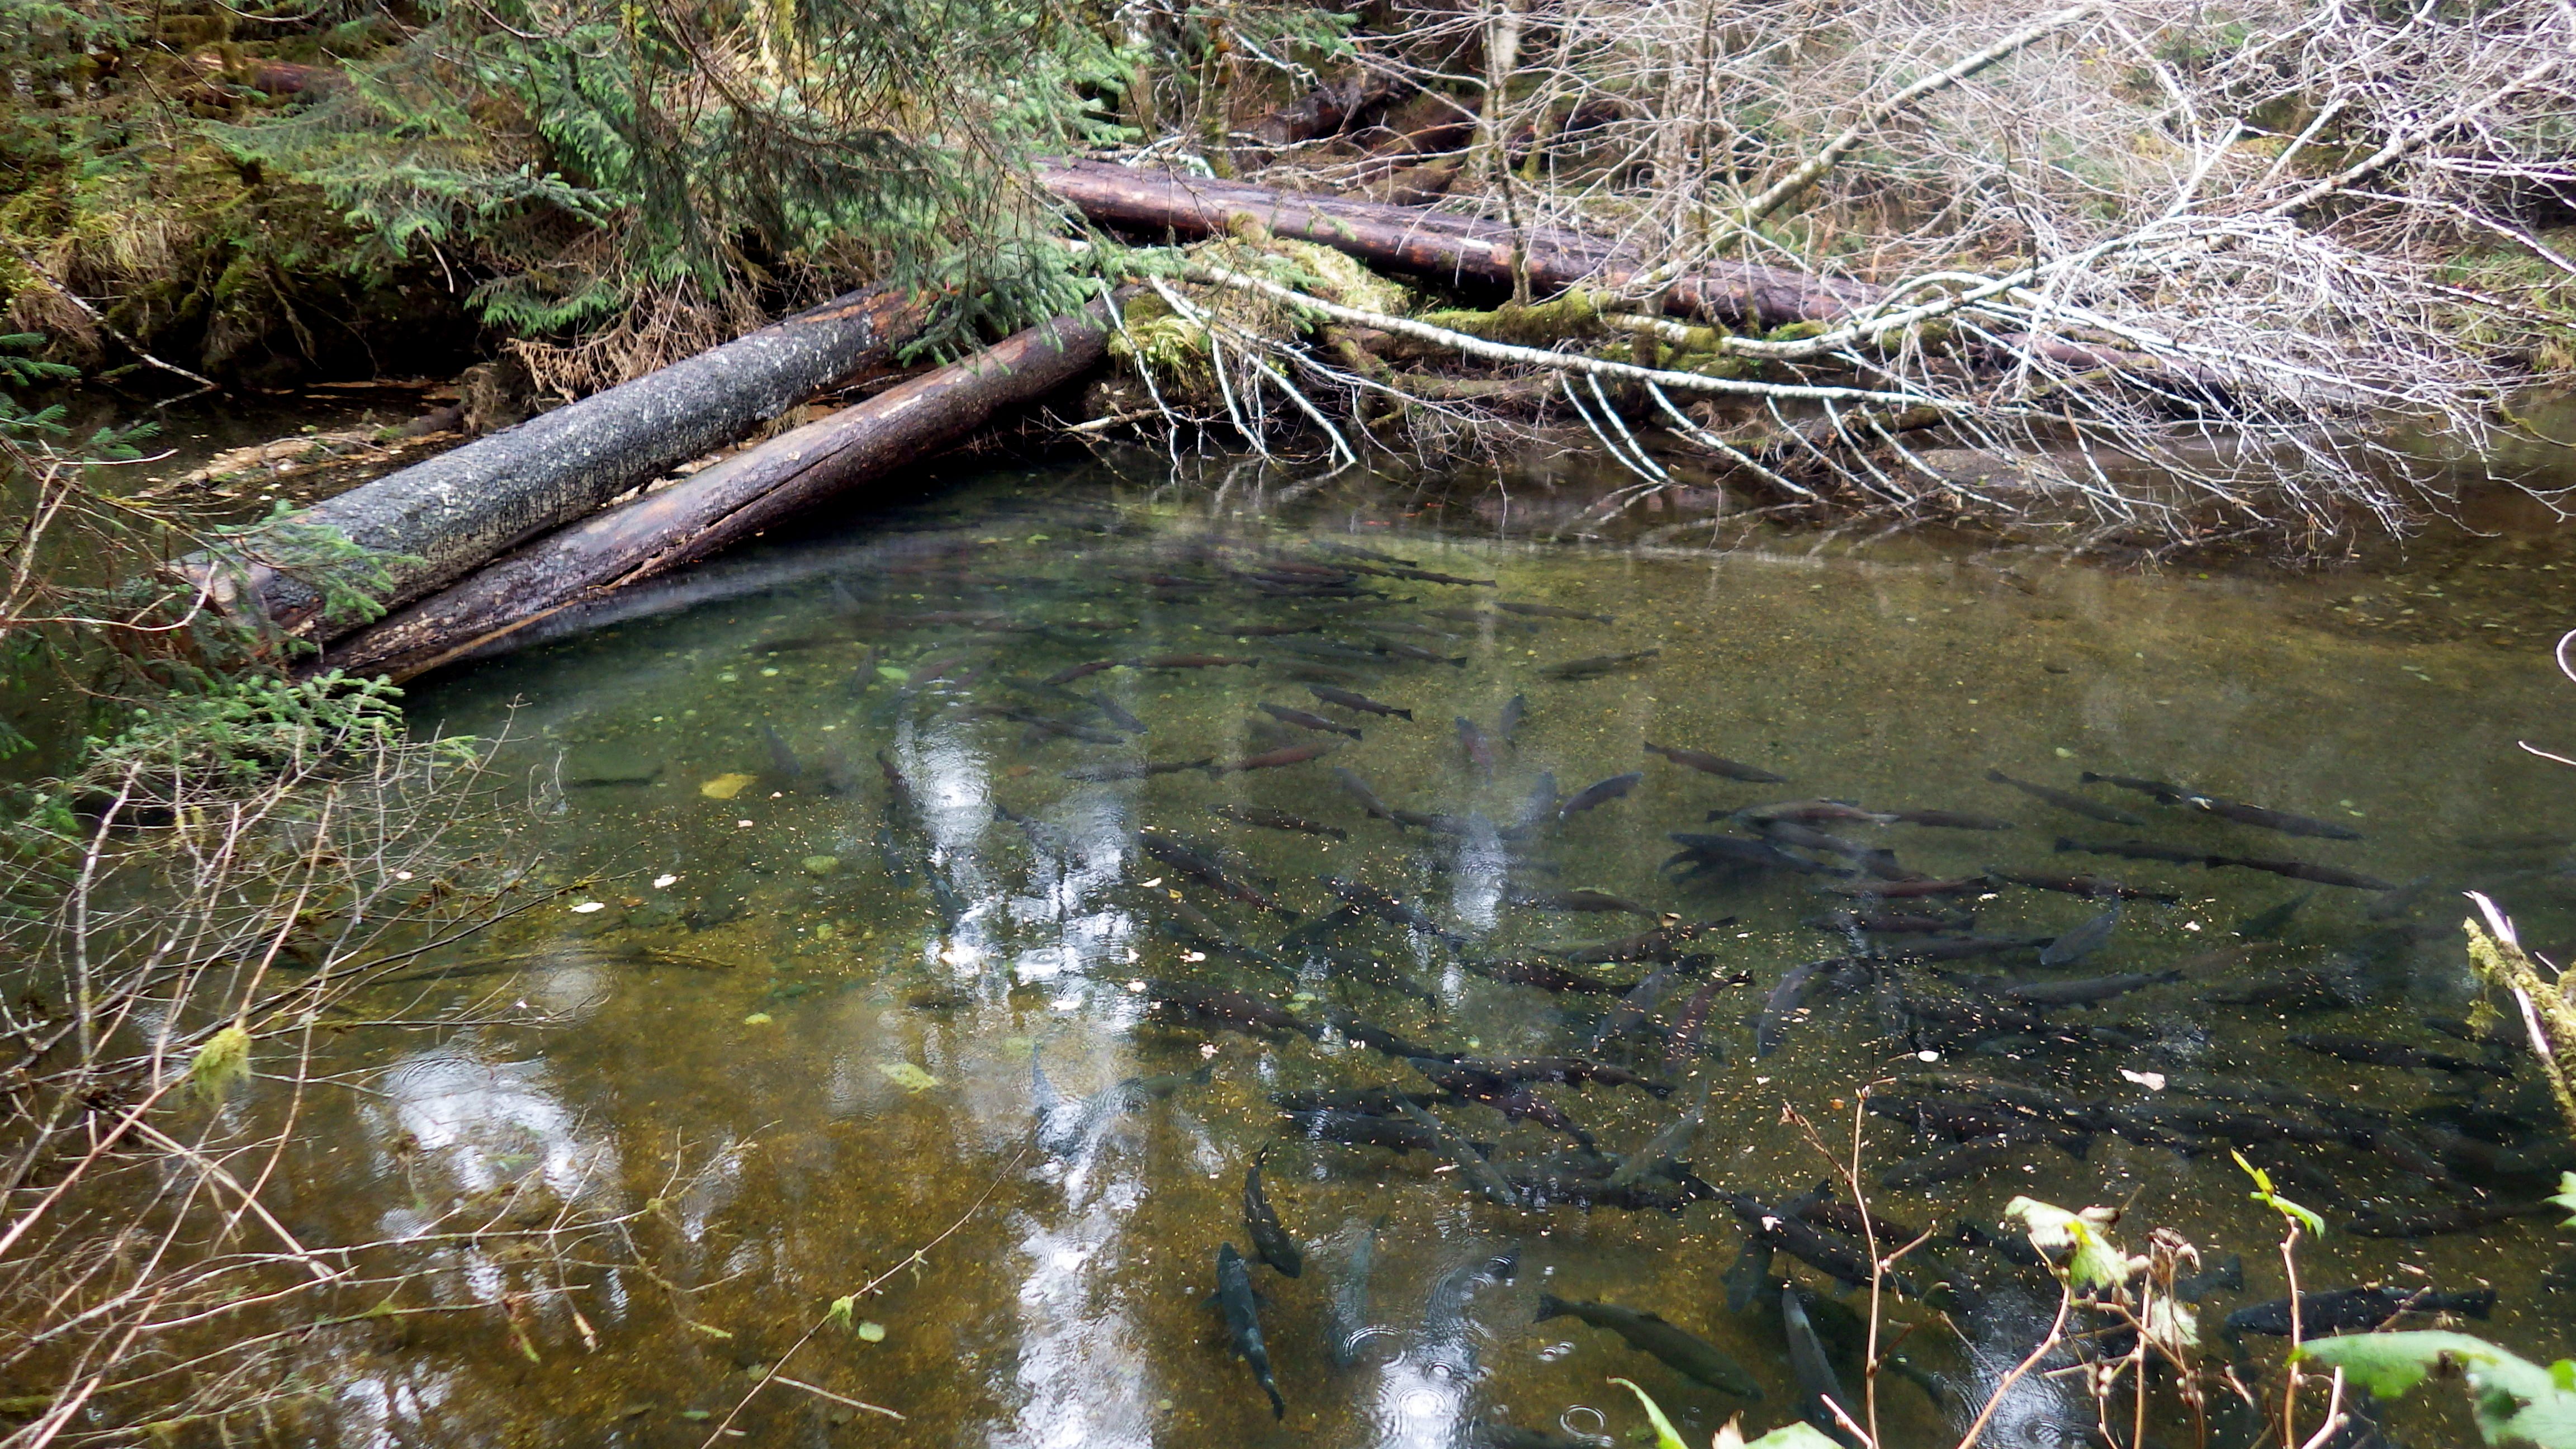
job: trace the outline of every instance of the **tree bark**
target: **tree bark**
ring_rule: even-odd
[[[1512,286],[1514,234],[1506,225],[1429,211],[1082,161],[1045,165],[1038,179],[1095,223],[1128,231],[1202,236],[1221,233],[1238,217],[1258,221],[1274,235],[1326,245],[1373,264],[1447,280]],[[1663,308],[1673,315],[1710,318],[1738,328],[1838,320],[1878,299],[1879,288],[1750,263],[1720,263],[1685,275],[1663,292]],[[1579,232],[1537,227],[1523,233],[1531,287],[1551,293],[1579,284],[1615,289],[1652,265],[1632,249]]]
[[[1201,236],[1222,233],[1240,218],[1258,222],[1273,235],[1326,245],[1370,264],[1444,280],[1514,287],[1514,229],[1502,224],[1433,211],[1085,161],[1042,165],[1039,182],[1098,224],[1128,231]],[[1685,273],[1654,294],[1666,314],[1758,332],[1794,322],[1834,323],[1867,311],[1886,295],[1880,286],[1749,263],[1727,261]],[[1531,291],[1555,294],[1580,284],[1616,292],[1650,269],[1652,262],[1628,246],[1558,227],[1520,232]],[[2113,346],[2062,339],[2040,341],[2009,331],[1995,334],[1997,346],[1966,349],[1988,366],[2009,366],[2021,351],[2058,365],[2147,377],[2224,398],[2216,382]]]
[[[1105,305],[1024,330],[999,345],[728,458],[678,484],[583,520],[374,626],[328,651],[318,666],[405,679],[489,645],[551,614],[716,552],[832,495],[934,454],[984,426],[999,410],[1035,399],[1086,372],[1104,358],[1107,333]]]
[[[404,469],[302,511],[295,522],[334,528],[378,558],[391,580],[380,602],[391,608],[422,598],[530,538],[582,518],[619,494],[750,433],[764,422],[837,382],[888,358],[891,348],[918,330],[924,311],[915,298],[879,288],[853,293],[666,368]],[[322,594],[288,567],[261,563],[237,575],[200,554],[173,566],[219,608],[323,642],[351,631],[356,622],[322,617]]]

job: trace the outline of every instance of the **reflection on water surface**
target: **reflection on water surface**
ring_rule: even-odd
[[[311,1165],[319,1215],[382,1227],[502,1181],[652,1208],[635,1267],[601,1263],[507,1314],[459,1315],[328,1370],[347,1440],[698,1443],[772,1369],[782,1375],[732,1422],[756,1441],[1046,1445],[1554,1443],[1638,1425],[1612,1375],[1635,1378],[1701,1443],[1730,1414],[1783,1423],[1798,1401],[1775,1277],[1795,1283],[1847,1386],[1859,1385],[1831,1202],[1767,1260],[1745,1235],[1830,1173],[1783,1105],[1843,1140],[1857,1083],[1889,1079],[1867,1141],[1875,1213],[1935,1233],[1889,1312],[1907,1362],[1878,1386],[1891,1443],[1942,1443],[2046,1322],[2047,1279],[1959,1236],[2017,1195],[2124,1206],[2244,1268],[2202,1301],[2213,1356],[2226,1315],[2282,1293],[2275,1227],[2226,1155],[2237,1145],[2342,1225],[2466,1209],[2483,1227],[2416,1238],[2339,1232],[2302,1250],[2309,1287],[2388,1281],[2498,1292],[2487,1332],[2538,1356],[2567,1340],[2556,1218],[2507,1215],[2555,1183],[2549,1103],[2509,1047],[2470,1038],[2459,889],[2493,891],[2544,950],[2576,933],[2564,779],[2513,745],[2564,717],[2541,651],[2370,630],[2341,610],[2385,585],[2174,579],[1759,540],[1722,554],[1567,547],[1426,519],[1407,497],[1339,483],[1268,514],[1219,493],[1002,477],[737,566],[761,586],[476,667],[414,697],[422,722],[513,737],[533,812],[509,844],[581,886],[409,992],[549,1013],[550,1026],[471,1028],[379,1070]],[[1249,1254],[1243,1176],[1254,1159],[1303,1271],[1249,1270],[1286,1417],[1277,1421],[1209,1300],[1221,1243]],[[2094,1411],[2063,1379],[2017,1388],[1995,1443],[2079,1442]],[[1442,1132],[1489,1146],[1491,1167],[1409,1139],[1420,1119],[1308,1111],[1378,1084],[1419,1095]],[[1609,1177],[1705,1097],[1704,1124],[1670,1160]],[[1620,1309],[1653,1311],[1698,1344],[1654,1356]],[[465,1299],[533,1291],[505,1262],[460,1275]],[[2464,1429],[2410,1403],[2391,1432],[2435,1443]],[[842,1327],[831,1301],[884,1276]],[[717,1167],[670,1186],[674,1154]]]

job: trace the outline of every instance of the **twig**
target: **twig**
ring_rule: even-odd
[[[1925,96],[1954,85],[2044,37],[2093,15],[2099,6],[2089,2],[2050,14],[1942,71],[1917,81],[1875,106],[1803,164],[1746,204],[1743,223],[1748,229],[1818,179],[1864,141],[1871,130]]]
[[[101,311],[53,276],[29,253],[13,241],[9,246],[13,255],[34,277],[86,315],[92,323],[126,348],[147,365],[198,384],[194,391],[157,402],[155,407],[165,407],[210,392],[221,393],[223,389],[218,384],[192,371],[158,357],[109,321]]]

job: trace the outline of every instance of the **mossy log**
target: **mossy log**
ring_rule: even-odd
[[[1428,210],[1089,161],[1057,161],[1040,167],[1039,182],[1099,226],[1146,236],[1203,237],[1257,224],[1273,236],[1320,243],[1384,269],[1420,275],[1446,285],[1514,286],[1517,247],[1533,290],[1552,296],[1580,286],[1618,294],[1654,273],[1657,261],[1624,244],[1561,228],[1515,229],[1500,223]],[[1662,285],[1644,289],[1667,315],[1785,339],[1807,334],[1779,329],[1847,322],[1885,300],[1885,288],[1748,262],[1714,262],[1681,271]],[[2009,366],[2024,352],[2060,366],[2158,378],[2163,384],[2220,392],[2218,385],[2113,346],[2002,332],[1965,350],[1985,365]]]
[[[1003,410],[1035,400],[1101,363],[1108,334],[1105,309],[1097,306],[1017,334],[996,346],[746,450],[683,480],[565,528],[332,647],[317,665],[405,679],[488,646],[561,610],[596,601],[621,585],[639,582],[753,536],[827,497],[925,459],[981,429]]]
[[[910,294],[874,289],[853,293],[641,378],[560,408],[374,481],[291,516],[294,525],[334,529],[370,554],[386,572],[379,603],[391,609],[427,596],[524,541],[582,518],[617,496],[749,433],[838,381],[882,363],[922,325],[923,309]],[[174,566],[218,607],[323,643],[350,631],[361,621],[324,616],[322,591],[287,568],[263,563],[237,575],[198,555]]]
[[[1240,220],[1256,221],[1272,235],[1323,244],[1377,265],[1453,283],[1512,286],[1516,233],[1500,223],[1399,206],[1083,161],[1052,163],[1040,170],[1040,182],[1097,224],[1129,232],[1197,237],[1229,232]],[[1770,328],[1786,322],[1839,320],[1879,299],[1880,289],[1781,268],[1731,261],[1713,264],[1681,275],[1661,296],[1665,310],[1673,315],[1705,318],[1738,328]],[[1521,235],[1531,285],[1550,294],[1580,285],[1616,290],[1649,269],[1651,260],[1615,242],[1559,228],[1531,228]]]

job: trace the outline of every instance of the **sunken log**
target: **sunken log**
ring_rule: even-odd
[[[820,500],[935,454],[981,428],[1001,410],[1032,401],[1082,375],[1104,359],[1107,332],[1105,304],[1028,329],[989,349],[734,455],[668,488],[652,492],[564,529],[329,649],[317,667],[405,679],[490,646],[560,611],[595,602],[619,587],[646,579],[759,533]]]
[[[690,460],[745,437],[767,421],[842,380],[881,363],[922,325],[923,307],[908,293],[874,288],[845,296],[678,363],[401,470],[289,516],[291,524],[331,528],[374,555],[390,579],[378,602],[391,609],[424,597],[531,538],[587,516],[612,499]],[[351,631],[359,621],[323,616],[323,594],[288,564],[267,561],[235,574],[200,555],[179,562],[178,571],[219,609],[324,642]]]
[[[1532,228],[1518,234],[1506,224],[1406,207],[1086,161],[1059,161],[1040,168],[1039,181],[1094,223],[1134,234],[1219,235],[1244,219],[1258,223],[1275,236],[1327,245],[1371,264],[1446,281],[1512,286],[1516,237],[1525,245],[1527,271],[1532,288],[1551,293],[1578,285],[1618,289],[1648,270],[1651,263],[1632,249],[1588,234],[1555,228]],[[1738,329],[1762,330],[1789,323],[1834,321],[1878,300],[1881,289],[1777,267],[1729,261],[1686,272],[1661,294],[1665,310],[1676,316],[1710,319]]]

